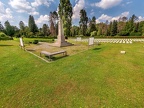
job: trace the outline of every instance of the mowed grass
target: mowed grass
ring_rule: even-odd
[[[14,41],[0,41],[0,77],[0,107],[7,108],[99,108],[103,107],[116,108],[144,108],[144,43],[122,44],[103,44],[103,43],[99,46],[92,47],[92,48],[83,52],[70,56],[65,57],[57,60],[51,63],[47,63],[25,51],[21,50],[18,42]],[[120,54],[120,50],[125,50],[127,54]]]

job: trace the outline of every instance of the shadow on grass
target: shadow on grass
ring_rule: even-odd
[[[92,50],[100,50],[102,48],[95,48]]]
[[[54,61],[65,58],[66,57],[70,55],[65,55],[67,56],[55,56],[51,57],[51,60]],[[45,56],[48,60],[49,60],[49,57]]]
[[[0,45],[0,47],[3,47],[12,46],[14,45]]]

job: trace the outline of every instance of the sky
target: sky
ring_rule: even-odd
[[[144,0],[70,0],[71,3],[73,7],[72,25],[78,25],[80,16],[79,15],[81,9],[85,9],[89,18],[92,18],[94,15],[96,18],[96,23],[102,22],[106,22],[106,20],[110,21],[119,19],[119,18],[124,16],[129,18],[130,17],[134,14],[139,18],[139,22],[140,21],[144,20]],[[52,11],[57,11],[58,7],[60,1],[58,0],[0,0],[0,21],[4,26],[4,22],[8,20],[9,21],[11,25],[19,27],[19,22],[22,20],[27,27],[29,15],[33,15],[36,23],[38,27],[42,27],[43,24],[49,24],[49,13]]]

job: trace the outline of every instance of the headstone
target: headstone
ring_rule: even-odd
[[[120,51],[121,54],[125,54],[127,52],[125,51]]]
[[[21,48],[24,48],[24,45],[22,37],[20,37],[20,44]]]
[[[90,37],[92,38],[89,38],[89,43],[87,44],[92,45],[94,44],[94,37]]]
[[[77,37],[76,40],[77,41],[81,41],[82,40],[81,37]]]

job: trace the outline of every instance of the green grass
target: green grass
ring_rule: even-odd
[[[122,44],[101,44],[103,45],[93,47],[93,48],[77,54],[59,59],[51,63],[47,63],[24,51],[20,49],[18,42],[14,41],[0,41],[0,59],[1,63],[0,68],[0,107],[7,108],[99,108],[103,107],[116,108],[143,108],[144,106],[144,56],[144,43]],[[120,50],[125,50],[127,54],[120,54]]]
[[[50,38],[52,39],[44,38],[23,38],[24,43],[27,44],[33,43],[36,39],[37,40],[40,42],[46,42],[53,43],[54,41],[54,39]],[[15,41],[19,42],[19,38],[14,38]]]

